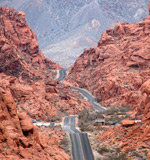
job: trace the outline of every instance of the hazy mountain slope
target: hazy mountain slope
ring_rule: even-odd
[[[69,0],[54,0],[49,1],[47,0],[33,0],[31,1],[27,0],[21,1],[17,0],[7,1],[1,0],[0,5],[7,5],[23,11],[26,13],[26,17],[30,25],[35,31],[38,37],[38,40],[46,56],[59,63],[64,67],[69,67],[82,52],[83,48],[95,45],[101,34],[107,27],[112,27],[116,22],[120,21],[135,22],[141,20],[146,16],[147,12],[147,8],[148,0],[126,0],[128,1],[118,0],[114,1],[112,0],[106,1],[108,0],[75,0],[77,1]]]
[[[119,21],[130,22],[135,22],[143,19],[143,18],[147,13],[147,5],[148,1],[133,1],[129,0],[125,2],[121,0],[115,1],[109,1],[103,0],[99,1],[95,0],[90,3],[83,6],[71,19],[69,23],[70,30],[71,30],[67,36],[63,37],[60,41],[55,44],[52,44],[47,47],[42,51],[45,53],[46,57],[49,57],[64,67],[67,67],[71,65],[78,56],[82,53],[84,48],[89,48],[87,47],[92,46],[96,45],[96,42],[99,38],[102,32],[108,27],[112,27],[115,23]]]

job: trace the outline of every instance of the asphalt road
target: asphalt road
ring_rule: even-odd
[[[63,125],[63,129],[65,130],[69,133],[78,133],[80,132],[76,129],[75,124],[75,120],[76,116],[73,116],[69,117],[65,117]]]
[[[59,69],[59,76],[56,80],[58,81],[62,81],[66,76],[66,70],[65,69],[61,69],[60,71]]]
[[[72,151],[73,159],[76,160],[94,160],[94,158],[90,143],[88,137],[87,133],[82,133],[76,128],[75,123],[76,116],[68,116],[70,117],[65,117],[63,125],[63,129],[67,132],[69,133],[72,144]],[[105,109],[95,102],[95,97],[92,96],[89,92],[84,89],[82,89],[78,87],[72,87],[74,86],[70,87],[74,90],[76,90],[82,94],[88,101],[89,102],[93,105],[94,109],[98,111],[96,112],[103,112]],[[59,71],[59,78],[55,80],[59,81],[63,80],[66,76],[66,70],[62,69],[60,70]]]
[[[88,102],[92,104],[94,108],[97,112],[102,112],[106,110],[101,106],[95,102],[95,97],[92,96],[89,92],[84,89],[82,89],[78,87],[70,87],[73,89],[78,91],[85,97],[87,97],[85,98],[89,101]]]
[[[63,127],[63,129],[69,133],[72,144],[72,151],[73,159],[76,160],[94,160],[94,158],[90,143],[88,137],[89,136],[85,133],[81,133],[78,129],[77,131],[75,124],[75,120],[76,116],[68,116],[70,117],[65,117]]]
[[[95,97],[92,96],[89,92],[84,89],[77,87],[72,87],[74,86],[70,87],[74,90],[76,90],[82,94],[88,101],[88,102],[92,104],[94,108],[97,112],[102,112],[106,110],[101,106],[95,102]],[[66,75],[66,70],[62,69],[60,70],[59,71],[59,78],[56,80],[60,81],[62,80],[66,77],[67,73]]]

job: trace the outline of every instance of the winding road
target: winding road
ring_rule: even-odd
[[[61,69],[60,71],[59,69],[59,77],[55,80],[59,81],[63,80],[65,78],[67,74],[66,75],[66,70],[65,69]]]
[[[74,90],[76,90],[80,92],[80,94],[82,94],[88,101],[88,102],[92,104],[94,108],[97,112],[102,112],[106,110],[101,106],[95,102],[95,97],[92,96],[89,92],[84,89],[77,87],[70,87]]]
[[[69,117],[65,117],[63,124],[63,129],[69,134],[72,144],[72,151],[73,159],[76,160],[94,160],[94,156],[91,147],[88,137],[87,133],[82,133],[77,129],[75,123],[76,125],[76,120],[77,116],[67,116]],[[94,109],[98,112],[103,112],[105,109],[101,106],[95,102],[95,97],[92,96],[89,92],[84,89],[82,89],[78,87],[71,86],[71,87],[73,90],[77,90],[81,94],[92,104]],[[59,78],[55,79],[58,81],[62,81],[65,78],[67,74],[66,75],[66,70],[62,69],[60,70],[59,71]]]
[[[91,103],[94,108],[97,112],[102,112],[106,110],[106,109],[95,102],[95,97],[88,92],[87,90],[77,87],[72,86],[70,87],[74,90],[77,90],[81,94],[87,99],[89,103]],[[61,69],[60,71],[59,69],[59,78],[55,80],[60,81],[62,80],[66,77],[67,73],[66,75],[66,70],[65,69]]]

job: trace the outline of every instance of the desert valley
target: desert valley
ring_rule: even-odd
[[[112,1],[106,2],[106,0],[80,1],[74,2],[70,0],[67,1],[63,0],[63,5],[59,1],[35,0],[31,2],[27,1],[7,1],[0,2],[0,112],[0,160],[93,160],[150,160],[150,45],[150,1],[148,6],[148,0],[126,0],[123,8],[122,0]],[[109,4],[110,9],[108,12],[107,3]]]

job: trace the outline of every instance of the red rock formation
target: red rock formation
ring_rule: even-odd
[[[60,117],[59,112],[64,112],[75,113],[79,110],[90,107],[84,100],[77,100],[78,96],[73,95],[74,92],[70,91],[69,87],[64,87],[59,84],[59,82],[54,82],[53,80],[54,76],[53,71],[55,69],[59,69],[60,67],[50,60],[46,59],[43,55],[38,46],[37,39],[35,34],[27,24],[23,12],[17,12],[13,9],[6,7],[2,7],[0,10],[0,72],[8,75],[12,77],[3,77],[9,84],[11,91],[16,102],[19,111],[25,111],[33,118],[49,120],[52,118],[55,119],[54,115]]]
[[[55,159],[61,159],[59,160],[69,159],[69,157],[63,150],[58,147],[58,144],[54,143],[54,140],[48,138],[46,135],[44,137],[43,133],[37,132],[37,131],[36,127],[32,124],[30,119],[27,117],[25,113],[17,113],[16,106],[16,104],[9,88],[8,84],[4,81],[0,80],[0,159],[14,160],[15,159],[34,159],[38,160],[42,159],[46,159],[50,160]],[[53,138],[59,143],[58,140],[59,138],[56,133],[55,136],[57,137]]]
[[[0,58],[1,63],[0,64],[0,71],[5,73],[16,77],[21,77],[24,81],[25,79],[31,81],[31,79],[40,79],[44,78],[44,76],[47,76],[52,78],[52,69],[59,69],[60,67],[53,62],[45,58],[40,50],[37,42],[37,38],[35,34],[29,27],[26,22],[25,18],[25,14],[22,12],[17,12],[13,9],[11,9],[7,7],[2,7],[4,8],[0,8],[0,44],[1,51]],[[49,71],[47,75],[46,74],[47,69]]]
[[[39,48],[35,34],[27,24],[23,12],[17,12],[13,9],[6,7],[0,7],[0,159],[8,159],[12,160],[17,159],[31,159],[36,160],[45,159],[52,160],[56,159],[63,160],[68,160],[69,157],[64,150],[60,149],[60,142],[63,137],[59,135],[64,133],[61,131],[57,132],[51,139],[44,130],[39,131],[32,123],[29,117],[47,121],[56,120],[67,113],[75,113],[82,109],[91,107],[88,102],[78,99],[79,95],[75,92],[72,92],[68,86],[62,86],[60,83],[53,80],[54,76],[53,70],[61,68],[50,60],[45,58]],[[51,128],[47,131],[50,132]]]
[[[127,152],[132,151],[136,149],[139,153],[142,149],[144,153],[146,151],[150,160],[150,92],[150,46],[149,48],[150,40],[150,15],[147,18],[137,24],[121,23],[116,24],[114,29],[107,29],[105,33],[103,33],[97,47],[86,50],[84,52],[77,60],[74,65],[70,68],[68,76],[65,80],[69,83],[73,83],[75,85],[86,88],[92,92],[96,97],[101,99],[103,105],[110,105],[115,106],[128,105],[132,106],[136,114],[134,118],[137,119],[142,120],[142,123],[136,124],[132,120],[129,126],[129,121],[124,122],[124,126],[118,126],[111,128],[106,131],[101,131],[99,135],[100,144],[108,144],[108,146],[116,146]]]
[[[103,34],[98,44],[98,46],[89,50],[85,50],[83,54],[78,58],[74,65],[70,68],[68,76],[66,80],[70,83],[86,88],[92,92],[97,97],[102,99],[102,104],[105,105],[105,104],[118,105],[119,106],[123,104],[126,105],[136,106],[138,100],[141,95],[139,89],[144,82],[150,79],[150,59],[149,54],[150,50],[149,45],[150,41],[149,37],[150,33],[150,17],[148,16],[145,20],[136,24],[120,23],[116,24],[114,29],[108,29]]]
[[[129,156],[131,152],[136,151],[138,153],[145,153],[145,158],[146,156],[148,160],[150,159],[150,143],[149,145],[150,139],[150,80],[148,80],[142,85],[140,89],[141,95],[142,95],[137,104],[137,113],[136,118],[142,120],[140,123],[136,123],[133,121],[125,120],[122,122],[122,126],[118,126],[111,128],[104,132],[100,132],[98,136],[98,137],[100,144],[104,143],[105,144],[119,147],[121,150],[122,151],[126,152]],[[135,156],[131,156],[132,158],[130,158],[136,160],[137,158],[138,157],[133,158]]]
[[[130,127],[134,125],[135,123],[135,121],[133,120],[125,119],[124,121],[123,119],[121,123],[123,127]]]

